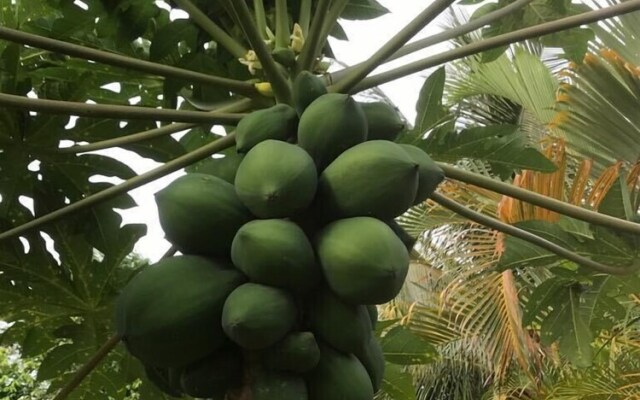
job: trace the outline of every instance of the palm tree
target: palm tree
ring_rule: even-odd
[[[391,309],[407,326],[439,347],[441,360],[413,370],[419,399],[621,399],[640,398],[640,369],[637,360],[640,338],[638,320],[640,301],[633,291],[602,293],[608,277],[581,274],[584,284],[579,291],[580,323],[574,325],[577,341],[564,340],[571,328],[553,335],[549,319],[562,312],[563,306],[540,297],[543,290],[548,289],[565,274],[567,285],[579,282],[559,260],[538,254],[542,261],[516,255],[528,252],[526,243],[507,238],[496,231],[454,216],[431,200],[399,218],[406,230],[420,237],[415,248],[410,281]],[[530,41],[487,63],[479,55],[450,65],[443,98],[451,117],[429,132],[434,158],[457,162],[459,167],[487,175],[501,175],[500,164],[463,159],[455,152],[437,145],[452,136],[465,134],[459,130],[515,125],[521,140],[540,150],[558,167],[552,174],[527,170],[505,177],[515,185],[577,205],[631,219],[639,213],[640,140],[638,76],[639,52],[631,50],[637,43],[632,39],[640,35],[638,16],[630,15],[598,25],[586,56],[581,64],[572,62],[540,41]],[[465,184],[446,182],[439,190],[486,215],[496,216],[507,223],[533,228],[531,221],[554,224],[578,235],[591,235],[589,226],[531,205]],[[621,318],[608,324],[599,321],[597,299],[609,302]],[[453,45],[475,42],[481,37],[466,36]],[[518,259],[505,270],[495,269],[506,259],[511,260]],[[625,208],[619,192],[628,193]]]

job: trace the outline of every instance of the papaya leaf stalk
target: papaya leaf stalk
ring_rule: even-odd
[[[243,1],[235,2],[226,1],[235,12],[248,40],[256,54],[266,75],[270,82],[276,99],[280,103],[285,103],[290,104],[292,100],[291,89],[286,79],[278,68],[270,52],[258,31],[254,22],[247,4]]]
[[[348,0],[336,0],[332,2],[331,6],[328,11],[328,16],[325,20],[322,29],[321,34],[318,40],[317,46],[315,50],[315,54],[320,53],[326,42],[329,35],[331,31],[337,23],[340,16],[349,2]]]
[[[534,0],[518,0],[506,6],[463,24],[444,31],[410,43],[404,46],[387,59],[387,62],[392,61],[405,56],[429,47],[461,36],[497,21],[523,8]],[[335,72],[331,74],[331,78],[334,82],[338,82],[355,69],[361,66],[364,63],[360,63]]]
[[[306,38],[309,32],[309,28],[311,19],[312,4],[311,0],[301,0],[300,7],[300,13],[298,23],[302,31],[305,38]]]
[[[46,50],[127,69],[139,71],[160,76],[182,79],[192,82],[206,84],[248,97],[255,97],[260,96],[252,83],[213,76],[212,75],[161,64],[137,59],[62,41],[28,33],[5,27],[0,27],[0,39],[22,44]]]
[[[358,84],[351,88],[350,93],[355,93],[369,89],[442,64],[503,46],[508,45],[529,39],[539,37],[577,27],[591,23],[640,10],[640,0],[630,0],[609,7],[587,12],[522,29],[483,40],[413,62],[406,65],[365,78]],[[339,82],[337,84],[344,85]]]
[[[456,0],[435,0],[413,20],[385,44],[365,62],[342,80],[329,88],[331,92],[347,93],[358,83],[384,62],[404,45],[413,37],[451,5]]]
[[[198,126],[198,124],[188,123],[175,123],[117,138],[97,142],[86,145],[81,145],[58,149],[56,152],[60,153],[75,154],[106,149],[109,148],[120,147],[131,144],[137,143],[172,134]],[[226,107],[222,107],[210,113],[227,112],[239,112],[246,111],[254,103],[249,99],[243,99]]]
[[[317,55],[316,51],[318,47],[322,32],[322,28],[326,20],[331,0],[319,0],[318,4],[316,8],[309,32],[305,40],[304,46],[298,60],[297,72],[305,70],[312,70]]]
[[[253,2],[255,19],[257,28],[260,35],[264,40],[268,39],[267,34],[267,25],[266,14],[263,0],[254,0]]]
[[[120,342],[122,338],[117,334],[115,334],[104,343],[98,351],[83,365],[78,369],[72,378],[61,390],[54,398],[53,400],[65,400],[73,391],[99,364]]]
[[[521,188],[478,174],[460,169],[445,163],[437,162],[438,166],[444,171],[447,178],[457,180],[527,202],[543,208],[596,225],[607,227],[618,231],[622,231],[640,235],[640,224],[592,211],[552,198]]]
[[[81,200],[6,231],[0,234],[0,241],[6,239],[16,236],[28,231],[58,220],[65,217],[107,201],[179,170],[203,159],[211,155],[229,148],[235,144],[235,132],[228,135],[151,170],[112,187],[86,197]]]
[[[149,107],[91,104],[76,102],[40,99],[33,99],[21,96],[0,93],[0,105],[7,107],[12,107],[41,112],[59,114],[66,114],[96,118],[131,119],[142,119],[162,121],[169,121],[201,123],[236,124],[245,114],[219,113],[212,113],[200,111],[188,111],[168,109],[157,109]]]
[[[235,57],[239,59],[245,56],[247,52],[246,48],[232,37],[229,35],[189,0],[175,0],[175,3],[182,9],[187,12],[193,21],[201,28],[210,35],[213,40],[221,45],[225,48]]]
[[[276,48],[287,48],[289,44],[289,40],[291,32],[288,19],[287,0],[276,0]]]
[[[637,272],[640,267],[640,260],[636,260],[632,266],[626,267],[617,267],[603,264],[582,256],[571,251],[534,234],[472,210],[458,203],[439,193],[433,193],[430,198],[443,207],[448,209],[472,221],[536,245],[559,256],[599,273],[614,275],[629,275]]]

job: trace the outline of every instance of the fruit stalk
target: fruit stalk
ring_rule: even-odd
[[[609,18],[640,10],[640,0],[631,0],[601,9],[587,12],[522,29],[483,40],[413,62],[408,64],[364,79],[350,90],[350,94],[360,92],[445,63],[496,48],[533,38],[539,37],[577,27]]]
[[[618,267],[602,264],[573,252],[541,237],[472,210],[438,193],[432,193],[431,199],[442,206],[470,220],[496,230],[536,245],[544,249],[568,260],[597,272],[612,275],[629,275],[635,273],[640,267],[640,260],[636,260],[631,266],[625,267]]]
[[[218,77],[203,73],[133,58],[91,48],[16,30],[0,26],[0,39],[22,44],[83,59],[132,70],[139,71],[156,75],[187,80],[194,83],[201,83],[224,89],[248,97],[255,97],[259,94],[252,83]]]

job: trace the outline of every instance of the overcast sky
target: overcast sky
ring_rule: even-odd
[[[392,12],[383,17],[371,21],[353,22],[342,21],[343,26],[349,37],[349,42],[332,41],[331,43],[338,59],[350,65],[364,60],[374,52],[432,2],[428,0],[414,0],[410,1],[378,0]],[[121,212],[126,223],[145,223],[148,227],[148,234],[136,244],[135,251],[154,262],[159,259],[171,245],[166,241],[158,222],[157,211],[152,195],[183,173],[175,173],[129,193],[134,197],[139,206],[132,209]],[[411,122],[415,117],[414,108],[420,88],[429,72],[429,70],[380,87],[386,94],[401,110]],[[138,173],[142,173],[157,166],[156,162],[138,157],[134,153],[122,150],[115,150],[107,153],[120,159],[126,159],[128,164]],[[437,46],[420,53],[415,57],[406,57],[399,61],[403,63],[443,49]],[[437,21],[416,37],[422,37],[439,30]],[[183,13],[174,13],[173,18],[185,18]]]

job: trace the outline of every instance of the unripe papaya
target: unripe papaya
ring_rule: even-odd
[[[322,79],[308,71],[301,71],[295,79],[293,85],[293,102],[298,115],[302,115],[308,106],[314,101],[321,96],[327,94],[327,89]]]
[[[270,139],[284,141],[295,136],[297,130],[298,120],[298,116],[295,110],[290,106],[286,104],[280,103],[269,108],[255,111],[244,117],[238,124],[236,128],[236,148],[238,153],[246,153],[257,144],[265,140]]]
[[[342,154],[323,171],[319,179],[317,201],[322,206],[324,215],[330,219],[360,216],[370,216],[382,219],[391,219],[403,213],[413,204],[418,186],[418,165],[397,143],[379,140],[359,144],[349,149]]]
[[[195,254],[213,256],[229,256],[232,241],[239,228],[253,218],[250,212],[242,203],[236,194],[234,186],[219,178],[209,175],[194,173],[179,177],[155,195],[160,223],[168,240],[174,244],[183,254]]]
[[[296,55],[293,49],[286,47],[288,48],[280,48],[274,49],[271,53],[275,61],[285,67],[291,68],[295,66],[296,60]]]
[[[371,381],[366,369],[358,359],[352,354],[345,354],[332,349],[328,346],[321,346],[321,358],[319,364],[312,372],[308,380],[309,400],[327,400],[331,399],[352,400],[373,400],[374,393]]]
[[[408,144],[399,144],[415,162],[419,164],[419,175],[418,188],[414,202],[414,205],[418,204],[428,199],[445,177],[444,171],[431,159],[428,154],[418,147]]]
[[[317,172],[313,161],[305,151],[295,145],[275,140],[266,140],[257,145],[247,153],[238,170],[235,181],[235,189],[239,197],[253,214],[261,218],[281,218],[293,215],[307,208],[314,198],[317,187]]]
[[[307,388],[305,382],[301,377],[291,374],[277,372],[265,370],[259,370],[255,372],[251,386],[251,400],[308,400]]]
[[[182,373],[180,379],[180,384],[183,392],[189,396],[201,398],[207,398],[215,400],[224,400],[226,392],[230,389],[241,386],[243,373],[242,355],[239,349],[231,346],[228,346],[186,367]]]
[[[293,222],[280,219],[273,219],[269,220],[255,220],[244,225],[237,233],[232,244],[231,256],[234,265],[244,273],[252,282],[299,291],[308,290],[318,283],[321,273],[315,259],[313,248],[302,229]]]
[[[148,380],[154,384],[158,389],[169,396],[178,398],[182,397],[183,393],[180,387],[179,379],[181,371],[173,368],[163,368],[159,367],[145,366],[145,374]]]
[[[224,303],[228,295],[247,280],[242,274],[230,265],[197,256],[178,256],[165,259],[143,270],[134,277],[123,290],[116,301],[116,326],[118,332],[130,353],[141,360],[146,365],[161,367],[183,367],[218,349],[226,340],[220,322]]]
[[[384,376],[385,366],[385,361],[382,347],[377,339],[373,334],[371,336],[367,344],[363,347],[361,352],[355,353],[356,356],[366,369],[371,380],[374,392],[375,393],[379,390]]]
[[[318,235],[316,246],[317,253],[326,281],[333,292],[344,301],[353,304],[381,304],[390,301],[399,293],[408,272],[409,256],[404,244],[384,222],[368,217],[356,217],[336,221],[325,227]]]
[[[252,283],[246,283],[235,290],[229,295],[224,305],[222,316],[222,327],[229,338],[245,349],[254,350],[266,348],[283,339],[293,326],[297,315],[297,310],[292,296],[280,289]]]
[[[320,357],[320,351],[313,332],[295,332],[288,335],[281,341],[265,350],[262,357],[266,366],[272,370],[293,372],[300,373],[306,372],[312,369],[318,364]]]
[[[363,142],[367,139],[367,122],[365,114],[359,104],[348,95],[335,93],[330,93],[319,97],[309,105],[300,118],[298,130],[298,144],[311,155],[319,171],[321,171],[342,153],[349,148]]]
[[[360,103],[368,122],[368,131],[367,140],[383,140],[394,141],[405,128],[405,122],[401,119],[397,110],[386,102],[368,102],[366,103]]]
[[[311,328],[318,336],[321,339],[332,347],[345,353],[353,353],[363,351],[363,346],[368,343],[372,329],[368,312],[366,306],[349,304],[342,301],[334,294],[329,290],[324,290],[314,297],[309,315]]]

